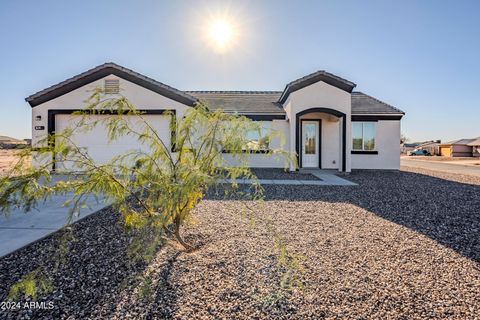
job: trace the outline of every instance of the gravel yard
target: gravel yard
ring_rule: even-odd
[[[276,168],[256,168],[251,171],[256,175],[258,179],[264,179],[285,180],[320,180],[319,178],[309,173],[292,172],[286,171],[282,169]]]
[[[242,202],[210,198],[201,202],[196,210],[196,223],[187,228],[187,239],[201,247],[193,253],[179,253],[168,245],[160,250],[151,265],[129,264],[126,255],[128,238],[116,222],[118,215],[108,208],[87,218],[74,225],[75,241],[71,244],[70,253],[60,272],[51,275],[55,291],[39,301],[54,301],[54,310],[0,311],[0,318],[13,319],[19,317],[54,319],[106,319],[169,318],[184,319],[235,318],[239,319],[268,318],[433,319],[478,319],[480,312],[480,178],[404,168],[402,172],[374,171],[357,171],[347,177],[360,185],[354,187],[266,185],[266,202],[255,204],[265,215],[269,215],[291,251],[303,257],[303,289],[284,290],[280,288],[278,262],[272,239],[262,226],[261,219],[254,225],[244,217]],[[55,235],[0,259],[0,301],[5,300],[7,288],[23,274],[39,265],[46,265],[48,271]],[[142,275],[154,284],[150,293],[138,278]]]

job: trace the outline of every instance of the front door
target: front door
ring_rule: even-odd
[[[308,168],[309,167],[314,168],[312,167],[319,168],[319,123],[316,121],[302,121],[302,167]]]

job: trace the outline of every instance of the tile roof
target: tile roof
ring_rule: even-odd
[[[189,94],[204,102],[210,108],[215,110],[221,108],[228,112],[249,113],[285,113],[281,104],[277,102],[282,93],[279,91],[185,91]],[[352,114],[358,115],[367,114],[404,114],[404,112],[396,108],[377,99],[360,92],[352,92]]]
[[[404,114],[404,112],[399,109],[392,106],[371,96],[365,94],[361,92],[352,92],[352,114],[360,115],[363,114]]]
[[[480,146],[480,137],[479,137],[472,139],[472,141],[471,141],[466,145],[471,146]]]
[[[443,145],[466,145],[471,146],[480,145],[480,144],[474,144],[476,143],[480,143],[480,137],[476,137],[478,138],[464,139],[460,139],[447,142],[440,144]]]
[[[287,84],[284,91],[181,91],[134,71],[110,62],[98,66],[27,97],[26,101],[33,107],[67,93],[80,87],[109,75],[113,74],[151,90],[181,103],[192,106],[199,100],[204,102],[207,106],[213,109],[221,108],[229,112],[236,112],[242,114],[285,114],[282,104],[290,93],[319,81],[323,81],[351,93],[352,101],[352,114],[356,115],[369,114],[405,114],[401,110],[372,97],[360,92],[351,92],[356,85],[352,82],[334,75],[322,70],[298,79]]]
[[[281,104],[276,103],[282,93],[279,91],[185,91],[207,105],[208,108],[214,109],[222,109],[227,112],[245,113],[246,114],[250,113],[286,114]]]

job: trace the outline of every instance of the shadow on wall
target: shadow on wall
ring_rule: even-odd
[[[349,174],[348,179],[359,184],[355,187],[318,186],[295,186],[295,191],[289,186],[275,187],[265,186],[266,200],[309,201],[322,201],[334,203],[348,203],[362,208],[382,218],[403,226],[422,234],[472,260],[480,262],[480,185],[461,183],[412,172],[378,171],[356,171]]]

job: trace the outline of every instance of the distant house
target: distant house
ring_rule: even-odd
[[[452,157],[471,157],[473,154],[473,146],[470,144],[479,139],[460,139],[458,140],[451,141],[439,145],[440,153],[441,156]]]
[[[0,147],[3,148],[12,148],[16,147],[20,145],[26,145],[27,143],[27,142],[23,140],[19,140],[11,137],[5,136],[0,136]]]
[[[421,143],[404,143],[402,144],[401,145],[401,153],[406,154],[410,151],[412,151],[417,148],[417,146]]]
[[[431,140],[429,141],[419,142],[409,143],[405,143],[401,145],[401,153],[408,154],[410,150],[411,151],[418,149],[427,150],[430,154],[434,155],[438,155],[439,153],[439,147],[441,140]]]
[[[476,137],[478,138],[472,139],[474,140],[469,143],[467,145],[472,147],[472,156],[476,157],[480,157],[480,137]]]
[[[431,155],[440,155],[440,148],[441,140],[434,140],[430,141],[427,141],[422,143],[417,146],[417,149],[427,150]]]

